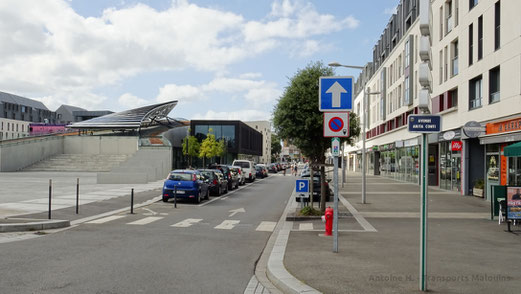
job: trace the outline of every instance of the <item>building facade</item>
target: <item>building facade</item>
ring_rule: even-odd
[[[465,195],[472,195],[475,183],[485,180],[485,197],[489,198],[492,185],[500,184],[521,185],[517,175],[521,163],[515,158],[507,158],[502,155],[503,148],[521,140],[521,19],[516,12],[521,10],[521,1],[495,0],[429,0],[431,13],[431,77],[430,112],[442,116],[442,133],[429,136],[428,173],[428,184],[447,190],[458,191]],[[418,113],[420,85],[418,74],[420,62],[419,50],[421,37],[419,22],[415,17],[419,15],[420,0],[402,0],[379,41],[374,48],[372,62],[368,63],[355,85],[354,111],[361,116],[361,121],[367,118],[366,150],[368,173],[419,183],[419,140],[417,134],[407,132],[407,116]],[[360,170],[361,152],[361,137],[356,146],[346,148],[351,169]],[[466,124],[481,127],[483,131],[470,136],[463,130]],[[367,112],[363,111],[364,88],[381,94],[368,96]]]
[[[262,150],[262,155],[259,159],[258,163],[269,164],[271,163],[271,123],[268,121],[250,121],[244,123],[253,128],[261,133],[263,137]]]

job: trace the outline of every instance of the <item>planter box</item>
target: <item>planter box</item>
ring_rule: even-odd
[[[473,188],[473,195],[479,197],[483,197],[483,193],[484,191],[483,189]]]

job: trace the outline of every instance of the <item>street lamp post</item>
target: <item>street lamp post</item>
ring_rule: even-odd
[[[363,130],[362,137],[362,203],[366,205],[366,128],[368,120],[367,117],[367,109],[368,99],[369,95],[377,95],[381,92],[370,92],[369,87],[363,89],[364,93],[363,98],[363,106],[364,120],[362,130]],[[343,67],[362,70],[365,68],[361,66],[344,65],[337,62],[332,62],[327,65],[334,67]]]

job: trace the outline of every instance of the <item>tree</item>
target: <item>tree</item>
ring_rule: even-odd
[[[203,159],[203,167],[205,167],[205,159],[223,155],[225,151],[225,147],[224,140],[221,140],[217,141],[214,134],[212,134],[213,130],[209,128],[209,132],[207,135],[206,139],[203,140],[201,144],[199,153],[199,157]]]
[[[279,155],[282,149],[280,142],[280,139],[278,135],[274,133],[272,133],[271,136],[271,151],[272,161],[274,160],[272,159],[278,158]]]
[[[189,156],[189,165],[192,166],[192,157],[194,156],[198,156],[199,154],[200,144],[195,136],[188,136],[183,139],[182,145],[182,149],[183,155],[188,156]]]
[[[318,109],[318,95],[319,89],[318,84],[320,76],[333,76],[334,72],[331,68],[326,66],[321,62],[315,62],[309,64],[306,68],[298,70],[296,74],[289,80],[289,84],[285,89],[274,110],[274,116],[273,121],[275,129],[281,139],[285,139],[300,149],[303,155],[307,157],[314,164],[324,164],[325,160],[325,152],[331,145],[331,138],[323,138],[323,114]],[[357,116],[351,111],[349,131],[350,137],[346,139],[349,144],[353,144],[354,138],[358,136],[360,132],[359,124]],[[325,207],[325,167],[322,165],[321,172],[321,203],[320,207],[323,214]],[[313,171],[311,171],[311,182],[313,179]]]

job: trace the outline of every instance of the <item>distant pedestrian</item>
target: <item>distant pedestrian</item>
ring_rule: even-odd
[[[294,170],[295,176],[297,176],[297,172],[298,168],[297,164],[294,165]]]

